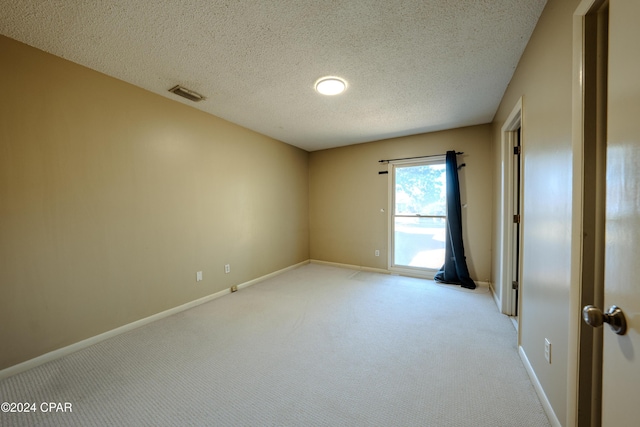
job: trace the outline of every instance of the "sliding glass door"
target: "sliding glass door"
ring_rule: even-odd
[[[446,181],[444,157],[434,157],[427,161],[396,163],[391,165],[392,173],[391,204],[391,271],[410,270],[430,277],[444,264],[446,211]]]

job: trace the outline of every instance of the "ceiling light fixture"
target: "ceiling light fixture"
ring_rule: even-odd
[[[321,94],[331,96],[340,94],[346,90],[347,86],[346,81],[338,77],[328,76],[320,79],[316,81],[315,86],[316,91]]]

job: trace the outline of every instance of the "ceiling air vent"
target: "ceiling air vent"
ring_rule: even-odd
[[[195,102],[203,101],[205,97],[193,91],[183,87],[179,85],[177,85],[169,90],[175,94]]]

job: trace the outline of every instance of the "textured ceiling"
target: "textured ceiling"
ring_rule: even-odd
[[[546,0],[226,0],[1,0],[0,33],[9,37],[309,151],[381,139],[490,122],[542,10]],[[328,98],[315,93],[313,83],[324,75],[337,75],[347,80],[350,86],[344,94]],[[167,91],[178,83],[206,96],[207,100],[194,104]]]

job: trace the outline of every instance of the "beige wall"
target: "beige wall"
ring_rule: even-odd
[[[379,175],[378,171],[387,170],[387,165],[377,162],[383,159],[442,154],[451,149],[465,152],[457,158],[459,163],[466,163],[466,167],[460,170],[462,204],[467,204],[467,208],[463,208],[463,219],[465,251],[471,276],[474,280],[488,281],[491,275],[491,242],[492,178],[491,125],[484,125],[453,130],[386,140],[314,152],[310,153],[310,250],[312,259],[382,269],[387,269],[388,241],[388,220],[387,207],[389,175]],[[376,249],[381,250],[380,257],[373,255]]]
[[[379,175],[379,159],[444,153],[448,148],[463,151],[461,177],[466,254],[473,279],[494,281],[499,270],[497,224],[500,160],[500,129],[519,98],[523,96],[524,198],[521,345],[560,422],[567,420],[567,349],[571,255],[571,125],[572,15],[580,0],[549,0],[491,125],[464,128],[308,153],[0,36],[0,78],[6,83],[0,105],[0,320],[0,369],[309,258],[381,269],[387,268],[387,212],[388,175]],[[553,364],[546,363],[543,350],[545,337],[553,343]],[[195,271],[204,271],[204,281],[195,283]],[[231,263],[232,273],[225,276],[221,265]]]
[[[308,153],[185,106],[0,36],[0,81],[5,82],[0,105],[0,334],[0,370],[61,347],[308,259]],[[223,264],[231,263],[231,274],[223,274]],[[198,270],[205,274],[202,282],[194,281]]]
[[[523,265],[521,281],[521,310],[520,315],[521,345],[559,420],[564,424],[566,417],[568,333],[571,260],[572,170],[572,17],[579,0],[549,0],[519,64],[494,120],[494,157],[495,170],[494,191],[499,192],[501,128],[519,98],[523,97],[524,208],[523,213]],[[544,357],[544,338],[552,342],[552,364],[548,364]],[[501,260],[494,256],[493,263],[494,283]],[[498,234],[494,232],[494,253],[499,254]],[[493,229],[499,230],[497,214]],[[494,206],[494,211],[499,212],[499,206]]]

